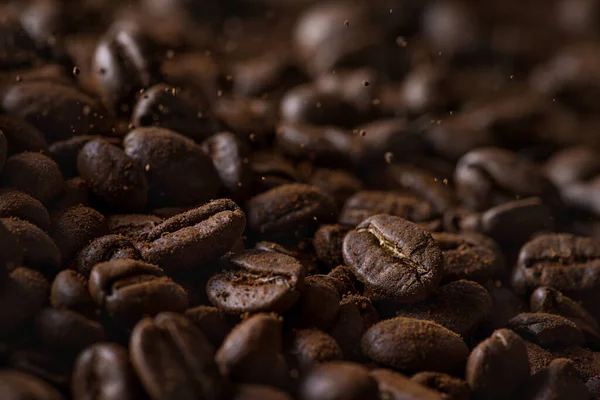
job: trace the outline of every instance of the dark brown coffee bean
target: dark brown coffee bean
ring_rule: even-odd
[[[501,281],[493,281],[489,280],[484,286],[492,298],[492,310],[490,314],[482,323],[482,329],[490,333],[496,329],[503,328],[510,319],[522,312],[528,311],[527,305],[510,287],[504,286]]]
[[[103,139],[114,145],[119,145],[121,141],[112,143],[111,138],[91,135],[82,135],[63,140],[54,142],[49,148],[49,155],[59,166],[62,172],[65,177],[73,177],[78,175],[77,166],[77,162],[79,151],[90,141],[96,139]]]
[[[594,399],[598,398],[600,395],[600,377],[594,377],[589,379],[586,383],[586,385],[589,395]]]
[[[13,218],[2,218],[0,221],[18,240],[24,251],[24,264],[40,270],[44,272],[55,271],[61,266],[61,257],[59,249],[51,238],[39,228],[29,222]]]
[[[331,279],[325,275],[313,275],[306,278],[300,292],[300,297],[294,309],[297,319],[297,325],[301,327],[313,327],[323,330],[329,330],[337,318],[340,305],[340,297],[336,287],[331,283]]]
[[[357,289],[358,282],[356,278],[351,269],[343,265],[339,265],[330,271],[327,275],[330,279],[329,282],[335,286],[341,298],[344,296],[349,295],[357,294],[359,293]]]
[[[460,280],[440,286],[426,301],[405,306],[397,312],[397,315],[416,319],[433,321],[458,334],[465,338],[469,336],[492,310],[492,300],[486,289],[475,282],[464,280]]]
[[[369,117],[377,115],[376,100],[385,80],[383,76],[376,69],[370,68],[356,68],[354,69],[336,70],[335,73],[329,73],[321,75],[314,80],[313,83],[319,91],[335,96],[350,104],[360,113],[361,117]]]
[[[46,346],[59,354],[68,354],[74,356],[76,355],[88,346],[101,341],[105,339],[104,330],[101,324],[85,317],[77,312],[64,309],[60,310],[52,308],[46,308],[37,314],[35,324],[35,330],[37,338]]]
[[[249,165],[249,151],[246,144],[235,135],[229,132],[222,132],[214,135],[203,142],[203,147],[205,151],[212,159],[213,164],[225,191],[225,195],[234,199],[245,199],[251,188],[252,175],[252,171]]]
[[[47,210],[41,202],[25,193],[18,190],[8,189],[2,189],[0,192],[0,217],[4,218],[13,217],[28,221],[39,227],[43,230],[47,230],[50,226],[50,217]]]
[[[471,390],[466,382],[461,379],[453,377],[443,373],[435,372],[421,372],[412,376],[410,379],[421,384],[440,393],[443,400],[467,400],[471,399]]]
[[[65,270],[58,273],[52,284],[50,295],[50,303],[53,308],[58,309],[63,309],[72,310],[81,314],[89,318],[95,318],[95,305],[90,296],[88,288],[88,280],[83,276],[72,270]]]
[[[97,82],[104,101],[108,104],[117,109],[123,104],[129,102],[136,91],[150,86],[159,79],[159,70],[158,59],[153,55],[154,50],[152,41],[143,32],[132,25],[116,25],[98,42],[92,61],[93,72]]]
[[[253,180],[252,184],[254,193],[261,193],[269,190],[281,185],[295,183],[301,179],[294,165],[287,159],[275,153],[263,152],[256,152],[251,155],[250,161],[250,165],[253,175]]]
[[[138,165],[122,150],[101,139],[95,139],[88,142],[79,152],[77,164],[79,173],[86,181],[94,194],[100,198],[107,206],[113,209],[127,211],[136,211],[146,207],[148,186],[142,167]]]
[[[32,125],[20,118],[8,115],[0,115],[0,130],[6,138],[8,146],[8,154],[11,155],[17,154],[23,152],[47,152],[49,148],[44,136],[41,132]]]
[[[300,235],[313,232],[319,224],[330,222],[335,218],[336,208],[330,197],[315,187],[302,184],[290,184],[280,186],[258,195],[250,199],[247,205],[248,219],[248,226],[250,230],[262,236],[292,237],[296,234]]]
[[[108,228],[111,234],[120,235],[124,236],[130,239],[135,240],[146,237],[147,233],[162,222],[164,222],[162,218],[153,215],[137,214],[114,214],[107,217]]]
[[[324,224],[316,232],[313,244],[317,258],[327,267],[330,268],[343,264],[343,258],[342,254],[343,240],[349,229],[341,225],[333,224]]]
[[[290,341],[288,352],[293,361],[293,365],[297,365],[302,370],[307,370],[316,364],[343,359],[342,351],[335,339],[324,332],[317,329],[300,329],[293,332]]]
[[[473,392],[473,399],[504,399],[515,395],[520,385],[527,381],[529,377],[529,367],[527,355],[527,350],[523,341],[519,336],[507,329],[502,329],[496,331],[487,339],[474,348],[469,357],[466,369],[466,380]]]
[[[408,378],[400,373],[385,369],[374,369],[369,374],[377,381],[379,390],[379,399],[400,400],[406,399],[409,400],[416,399],[427,400],[441,400],[445,398],[438,393],[429,389],[424,385]]]
[[[451,331],[433,322],[401,317],[382,321],[374,325],[366,332],[361,341],[363,353],[372,360],[386,366],[408,371],[428,370],[454,374],[464,366],[468,355],[468,350],[465,344],[459,336]]]
[[[258,142],[264,142],[268,135],[272,135],[275,130],[275,126],[277,119],[277,112],[273,103],[259,98],[235,96],[219,96],[213,107],[213,111],[218,119],[226,129],[239,135],[243,138],[253,138]]]
[[[479,282],[483,282],[498,272],[502,271],[504,267],[504,261],[500,249],[494,241],[487,237],[480,234],[467,232],[458,234],[444,232],[442,233],[432,233],[432,236],[437,242],[442,251],[444,259],[444,281],[452,281],[462,279],[467,279]]]
[[[281,322],[276,316],[267,314],[256,314],[236,326],[228,335],[216,354],[216,361],[222,375],[240,383],[248,383],[265,384],[284,389],[288,387],[290,378],[287,365],[282,354],[282,343]]]
[[[536,400],[545,400],[554,399],[559,400],[576,399],[591,399],[588,390],[571,361],[563,358],[558,358],[554,360],[544,369],[532,376],[530,385],[529,398]]]
[[[21,25],[18,19],[12,17],[7,13],[2,19],[0,29],[2,40],[0,44],[0,65],[4,68],[12,68],[21,66],[30,65],[38,59],[38,50],[32,38],[28,35],[26,30]]]
[[[41,379],[63,393],[68,393],[71,382],[71,367],[69,364],[71,360],[57,358],[56,355],[48,351],[42,350],[24,348],[15,350],[11,355],[6,366],[9,368],[14,369]]]
[[[376,380],[369,376],[369,371],[364,367],[359,364],[339,361],[334,361],[318,365],[314,368],[303,378],[299,388],[299,399],[304,400],[341,400],[376,399],[378,395],[378,389]]]
[[[81,206],[76,206],[65,211],[53,220],[51,234],[60,251],[63,262],[66,262],[74,258],[76,254],[93,240],[108,233],[108,228],[104,216],[100,213],[92,208]]]
[[[249,250],[228,258],[228,263],[240,269],[224,271],[214,276],[208,281],[206,289],[210,301],[221,310],[231,313],[258,312],[283,312],[289,309],[300,298],[304,283],[305,269],[296,259],[281,253],[258,250]]]
[[[208,54],[204,51],[190,51],[186,52],[176,52],[173,57],[168,57],[161,63],[161,70],[164,77],[169,83],[177,87],[187,87],[199,93],[208,99],[215,100],[217,96],[219,74],[221,73],[219,66],[213,56]],[[215,131],[201,133],[206,137]]]
[[[60,140],[68,139],[74,135],[95,134],[105,134],[111,131],[114,126],[114,122],[104,107],[95,99],[80,91],[76,87],[50,81],[32,81],[18,83],[7,90],[2,98],[2,107],[5,112],[14,116],[24,119],[42,132],[49,143]]]
[[[76,177],[65,181],[65,189],[62,194],[51,204],[49,211],[52,213],[60,213],[72,207],[81,205],[84,206],[90,206],[90,200],[91,194],[89,186],[83,178],[79,177]]]
[[[91,271],[89,282],[89,288],[91,296],[97,306],[111,318],[123,321],[129,324],[134,324],[143,317],[148,315],[152,316],[164,311],[182,312],[187,308],[188,302],[187,295],[183,288],[164,275],[163,270],[151,264],[129,259],[120,259],[97,264]]]
[[[193,323],[183,316],[171,313],[161,313],[153,319],[147,318],[140,321],[132,332],[130,340],[130,347],[132,363],[147,393],[152,400],[173,399],[191,400],[201,398],[209,400],[218,399],[225,393],[226,389],[214,361],[214,348],[201,332]]]
[[[241,384],[236,387],[236,390],[234,395],[233,400],[292,400],[291,396],[284,392],[276,389],[270,386],[265,385],[247,384]]]
[[[536,166],[523,159],[519,159],[516,154],[503,149],[490,147],[477,149],[465,154],[458,162],[455,174],[455,180],[458,195],[463,198],[466,205],[476,210],[484,210],[493,206],[499,205],[504,202],[521,198],[534,197],[540,197],[547,206],[555,207],[559,205],[560,201],[557,190],[551,182],[543,176],[540,169]]]
[[[121,235],[108,235],[97,238],[79,252],[75,260],[75,267],[77,271],[85,277],[89,277],[92,269],[96,264],[113,260],[122,259],[141,259],[141,255],[132,241]]]
[[[221,256],[233,247],[244,231],[246,219],[244,213],[233,201],[226,199],[212,201],[200,207],[175,216],[166,220],[151,230],[147,235],[148,242],[142,246],[141,252],[144,259],[161,266],[166,270],[173,272],[193,270],[204,264]]]
[[[64,182],[58,165],[51,158],[39,153],[20,153],[7,159],[6,163],[2,172],[1,183],[3,187],[12,187],[22,191],[30,195],[41,202],[47,204],[61,193],[64,188]]]
[[[231,326],[227,320],[224,313],[215,307],[201,305],[187,310],[185,312],[185,316],[189,319],[204,333],[206,337],[215,347],[219,347],[231,330]]]
[[[107,400],[136,400],[142,398],[141,388],[134,372],[126,349],[114,343],[99,343],[89,347],[79,355],[74,366],[73,375],[72,395],[74,400],[93,400],[99,398]]]
[[[546,367],[555,357],[553,354],[534,343],[525,340],[525,343],[527,351],[530,369],[530,374],[532,375],[536,373]]]
[[[345,359],[356,361],[364,361],[364,357],[362,353],[360,341],[365,332],[374,324],[379,322],[379,315],[368,298],[358,295],[349,295],[342,298],[340,302],[337,319],[329,332],[338,343],[344,355]]]
[[[582,344],[584,340],[583,336],[576,324],[565,318],[557,315],[550,314],[539,312],[534,313],[522,313],[512,318],[507,324],[507,328],[511,329],[526,339],[538,344],[545,348],[573,346]]]
[[[600,375],[600,353],[596,352],[584,347],[573,346],[563,349],[559,349],[552,352],[552,358],[566,358],[572,361],[579,374],[584,381],[592,377]]]
[[[24,259],[24,248],[19,242],[18,236],[11,232],[4,224],[0,218],[0,243],[2,243],[5,248],[0,254],[0,284],[4,281],[9,271],[11,271],[22,264]]]
[[[597,152],[593,149],[586,147],[579,146],[567,148],[556,153],[546,162],[544,169],[546,174],[553,183],[561,189],[561,193],[564,197],[565,192],[563,190],[572,184],[588,182],[592,181],[596,176],[600,175],[600,160]],[[567,196],[567,203],[569,199]]]
[[[358,279],[371,289],[375,297],[388,299],[400,302],[412,302],[424,299],[436,288],[442,278],[443,268],[443,261],[442,254],[438,246],[429,234],[414,224],[401,218],[387,215],[378,215],[367,219],[357,226],[357,230],[349,232],[344,239],[343,253],[346,263],[353,271]]]
[[[361,181],[350,173],[346,171],[338,169],[328,169],[322,168],[316,170],[311,176],[308,183],[316,187],[329,194],[335,201],[339,208],[341,208],[347,199],[354,194],[362,189],[363,185]]]
[[[359,123],[358,115],[351,104],[346,102],[338,96],[321,91],[313,85],[305,84],[296,87],[285,93],[280,103],[280,113],[283,120],[288,123],[293,123],[319,125],[336,125],[340,126],[351,127]]]
[[[171,206],[184,206],[204,203],[216,195],[220,184],[210,159],[204,154],[201,147],[191,140],[173,131],[161,128],[150,127],[133,129],[124,139],[125,153],[145,169],[148,183],[149,204],[156,207]],[[183,175],[181,171],[189,171]]]
[[[530,298],[530,308],[532,312],[540,312],[560,315],[568,319],[577,325],[585,337],[586,341],[593,343],[600,343],[600,330],[597,320],[579,304],[552,287],[538,287],[532,294]]]
[[[55,389],[50,385],[42,380],[32,375],[12,369],[5,369],[0,372],[0,397],[9,400],[25,399],[40,400],[64,400],[65,398]]]

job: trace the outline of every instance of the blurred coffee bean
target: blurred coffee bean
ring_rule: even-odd
[[[44,273],[52,273],[61,267],[61,256],[60,251],[54,241],[38,227],[26,221],[14,218],[2,218],[0,221],[17,239],[19,243],[23,248],[24,264],[28,266],[39,270]]]
[[[66,398],[50,385],[42,380],[32,375],[12,369],[5,369],[0,372],[0,397],[7,399],[20,399],[61,400]]]
[[[376,380],[369,375],[369,371],[366,368],[359,364],[340,361],[334,361],[321,364],[312,369],[302,380],[299,387],[299,399],[304,400],[339,400],[343,399],[354,400],[370,398],[377,399],[378,389]]]
[[[0,129],[6,138],[8,146],[8,154],[12,155],[23,152],[41,152],[48,151],[48,144],[42,132],[41,132],[32,125],[20,118],[7,115],[0,115]]]
[[[0,217],[5,218],[17,218],[28,221],[44,230],[48,230],[50,226],[50,217],[47,210],[41,202],[25,193],[18,190],[10,189],[0,189]]]
[[[435,372],[421,372],[412,376],[410,379],[421,384],[440,393],[442,399],[449,400],[467,400],[471,398],[471,390],[468,384],[461,379],[453,377],[443,373]]]
[[[574,398],[587,399],[591,398],[588,392],[587,388],[570,360],[562,358],[557,358],[550,363],[546,368],[533,375],[531,379],[531,387],[530,392],[526,394],[531,396],[530,398],[538,400],[551,399],[569,399]]]
[[[52,284],[50,295],[50,305],[56,309],[65,309],[77,312],[89,318],[94,318],[96,308],[90,296],[88,288],[88,280],[83,276],[72,270],[62,270],[55,278]]]
[[[77,206],[69,209],[54,219],[52,224],[51,235],[58,247],[61,253],[61,259],[66,262],[74,258],[76,254],[93,240],[108,233],[108,228],[104,216],[100,213],[92,208],[81,206]]]
[[[206,337],[215,347],[219,347],[232,328],[231,327],[224,314],[222,311],[215,307],[201,305],[187,310],[185,312],[185,316],[189,319],[204,333]]]
[[[294,331],[291,336],[288,352],[290,357],[295,365],[299,366],[300,370],[307,370],[314,366],[314,365],[330,361],[342,360],[343,356],[342,351],[334,338],[324,332],[317,329],[300,329]]]

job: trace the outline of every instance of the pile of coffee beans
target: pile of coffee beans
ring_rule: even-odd
[[[0,400],[600,400],[600,0],[0,0]]]

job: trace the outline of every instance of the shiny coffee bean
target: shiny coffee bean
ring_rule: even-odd
[[[64,177],[74,177],[78,175],[77,164],[77,160],[79,152],[89,141],[96,139],[102,139],[114,145],[120,145],[120,140],[115,142],[112,138],[92,135],[83,135],[79,136],[75,136],[68,139],[54,142],[49,148],[49,155],[59,166]]]
[[[511,329],[526,339],[540,345],[545,348],[573,346],[583,344],[584,340],[583,334],[579,329],[576,324],[565,318],[557,315],[550,314],[539,312],[534,313],[522,313],[512,318],[507,324],[507,328]]]
[[[369,371],[366,368],[359,364],[340,361],[334,361],[321,364],[312,369],[302,380],[299,387],[299,399],[304,400],[339,400],[343,399],[354,400],[372,398],[377,398],[378,388],[376,380],[369,375]]]
[[[52,284],[50,295],[50,303],[53,308],[58,309],[65,309],[77,312],[89,318],[94,318],[96,315],[95,311],[96,307],[89,293],[88,286],[88,280],[78,273],[73,270],[62,270],[55,278]]]

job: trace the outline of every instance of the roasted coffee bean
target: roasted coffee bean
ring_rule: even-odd
[[[52,284],[50,295],[50,303],[53,308],[58,309],[63,309],[72,310],[81,314],[89,318],[95,318],[95,305],[92,300],[88,288],[88,280],[78,273],[72,270],[65,270],[58,273]]]
[[[160,72],[157,58],[154,54],[154,44],[141,30],[129,25],[116,25],[100,40],[93,55],[92,66],[94,74],[104,101],[116,109],[131,100],[134,93],[141,89],[147,88],[159,79]]]
[[[147,233],[147,242],[141,247],[141,252],[144,259],[158,265],[170,272],[180,272],[197,269],[204,264],[221,256],[233,247],[244,231],[246,220],[244,213],[233,201],[226,199],[212,201],[200,207],[175,216],[166,220]]]
[[[291,396],[284,392],[276,389],[270,386],[265,385],[247,384],[241,384],[236,387],[235,393],[232,399],[235,400],[260,400],[258,399],[267,400],[292,400]]]
[[[72,356],[76,355],[90,345],[101,341],[105,339],[104,330],[101,324],[89,319],[82,315],[74,311],[64,309],[60,310],[52,308],[46,308],[37,314],[35,324],[36,337],[46,346],[59,354],[67,354]]]
[[[113,260],[122,259],[132,259],[134,260],[141,259],[141,255],[132,241],[121,235],[108,235],[97,238],[79,252],[75,260],[75,268],[81,275],[87,278],[90,274],[93,267],[97,264]]]
[[[268,136],[272,135],[275,130],[276,119],[277,113],[273,103],[262,99],[236,96],[220,96],[217,100],[213,107],[213,112],[225,128],[239,135],[243,138],[247,137],[252,140],[260,143],[265,142]]]
[[[24,192],[30,195],[41,202],[47,204],[59,195],[64,188],[64,182],[58,165],[50,158],[40,153],[28,153],[17,154],[8,158],[4,167],[0,180],[3,187],[11,187]]]
[[[572,184],[583,183],[593,181],[596,176],[600,175],[600,160],[597,152],[593,149],[586,147],[578,146],[568,148],[555,153],[547,162],[544,167],[544,171],[548,177],[555,185],[561,189],[561,195],[565,195],[569,191],[563,191]],[[567,196],[567,202],[570,200]]]
[[[503,285],[502,281],[490,281],[484,285],[492,299],[492,310],[490,314],[482,323],[482,329],[489,333],[496,329],[504,327],[509,320],[518,314],[522,312],[528,311],[527,304],[508,286]]]
[[[127,350],[119,345],[112,343],[99,343],[89,347],[79,355],[73,369],[73,378],[72,395],[75,400],[92,400],[99,397],[108,400],[136,400],[142,398],[142,391],[130,361]]]
[[[530,374],[532,375],[536,373],[546,367],[555,357],[553,354],[534,343],[525,340],[530,369]]]
[[[63,393],[68,393],[71,382],[71,360],[64,357],[60,358],[55,354],[47,350],[31,349],[24,348],[17,349],[12,353],[7,361],[7,367],[13,369],[26,373],[41,379]]]
[[[104,235],[108,233],[108,228],[104,216],[100,213],[92,208],[81,206],[75,206],[67,210],[54,219],[52,224],[51,235],[60,250],[63,262],[70,260],[83,248],[96,238]]]
[[[374,369],[369,374],[377,381],[379,390],[379,399],[399,400],[406,399],[440,400],[445,398],[438,393],[429,389],[424,385],[408,378],[400,373],[385,369]]]
[[[218,84],[219,75],[221,72],[213,56],[203,51],[190,51],[186,52],[175,52],[172,57],[168,57],[162,62],[161,67],[162,74],[169,83],[177,87],[187,87],[199,93],[201,93],[208,99],[215,100],[217,96]],[[209,134],[213,132],[205,132]]]
[[[334,361],[318,365],[311,370],[302,380],[299,387],[299,399],[304,400],[313,400],[370,399],[376,399],[378,394],[377,383],[369,374],[369,370],[359,364],[339,361]]]
[[[300,292],[300,297],[296,306],[292,311],[293,317],[296,321],[297,326],[306,328],[313,327],[323,330],[327,330],[332,326],[336,319],[339,311],[340,297],[336,287],[331,283],[331,279],[325,275],[313,275],[306,278]]]
[[[520,388],[521,384],[525,383],[529,377],[529,367],[525,343],[516,333],[506,329],[496,330],[488,339],[482,342],[473,349],[468,359],[465,376],[468,384],[473,392],[473,399],[504,399],[515,395]]]
[[[330,194],[334,199],[339,208],[341,208],[347,199],[355,193],[359,191],[364,187],[361,181],[348,172],[340,169],[328,169],[322,168],[316,170],[309,179],[308,183]]]
[[[161,128],[150,127],[133,129],[124,139],[124,145],[125,153],[144,168],[148,184],[149,204],[156,207],[173,206],[184,206],[201,204],[215,197],[220,184],[210,159],[204,154],[201,147],[191,140],[173,131]],[[189,171],[183,175],[181,171]]]
[[[465,338],[469,336],[478,326],[492,311],[492,300],[486,289],[475,282],[464,280],[460,280],[440,286],[426,301],[405,306],[397,312],[397,315],[416,319],[433,321],[458,334]]]
[[[530,391],[525,395],[529,395],[531,399],[538,400],[547,400],[551,399],[564,400],[577,398],[578,399],[591,399],[588,390],[571,361],[563,358],[557,358],[551,362],[548,366],[531,377]]]
[[[250,165],[253,175],[253,192],[258,194],[269,190],[281,185],[296,183],[301,179],[294,165],[287,159],[275,153],[258,152],[252,154],[250,161]]]
[[[228,258],[228,262],[238,270],[226,270],[214,276],[208,281],[206,289],[210,301],[220,309],[228,313],[261,312],[269,311],[281,313],[289,309],[300,298],[304,283],[305,269],[296,259],[281,253],[258,250],[249,250]]]
[[[12,369],[5,369],[0,371],[0,397],[7,400],[18,399],[53,400],[64,400],[65,398],[55,389],[50,385],[42,380],[32,375]]]
[[[131,359],[136,372],[150,398],[154,400],[169,399],[176,399],[189,400],[201,398],[206,399],[219,399],[225,394],[226,389],[214,361],[215,350],[211,344],[192,322],[183,316],[171,313],[161,313],[153,319],[145,318],[138,323],[131,334],[130,343]]]
[[[231,326],[227,320],[224,313],[215,307],[201,305],[187,310],[185,312],[185,316],[189,319],[203,332],[206,337],[215,347],[219,347],[231,330]]]
[[[2,218],[0,221],[17,239],[19,243],[23,248],[24,253],[24,264],[33,268],[39,269],[43,272],[52,272],[57,270],[61,265],[61,255],[59,249],[51,238],[39,228],[29,222],[14,218]]]
[[[443,281],[452,281],[462,279],[467,279],[479,282],[483,282],[498,272],[502,271],[504,267],[504,261],[500,249],[494,241],[484,235],[468,232],[456,234],[444,232],[442,233],[432,233],[432,236],[442,250],[444,261],[444,274]]]
[[[4,135],[8,145],[8,154],[11,155],[17,154],[23,152],[47,152],[49,148],[43,133],[24,120],[10,115],[0,115],[0,130]]]
[[[148,184],[141,166],[137,165],[124,151],[101,139],[94,139],[85,144],[79,153],[77,163],[79,173],[86,181],[95,195],[105,204],[112,209],[126,211],[138,211],[146,206],[148,198]]]
[[[376,98],[382,89],[385,77],[374,68],[354,68],[352,69],[336,70],[335,73],[329,73],[321,75],[313,81],[314,84],[319,91],[333,95],[352,105],[361,116],[366,118],[378,115],[376,104],[377,104]],[[364,85],[366,81],[369,85]]]
[[[336,217],[336,208],[329,196],[315,187],[302,184],[291,184],[280,186],[251,198],[247,204],[248,220],[248,226],[251,231],[262,236],[286,237],[314,232],[319,224],[330,222]]]
[[[65,189],[62,194],[55,200],[49,208],[50,213],[60,213],[72,207],[81,205],[84,206],[90,206],[91,201],[90,200],[91,195],[89,186],[83,178],[79,177],[76,177],[65,181]]]
[[[249,151],[246,144],[231,132],[222,132],[214,135],[203,142],[203,147],[206,153],[210,156],[225,191],[225,195],[229,196],[234,199],[245,199],[251,188],[252,175],[252,171],[249,165]]]
[[[50,226],[50,217],[47,210],[41,202],[25,193],[18,190],[10,189],[2,189],[0,192],[0,217],[4,218],[13,217],[28,221],[39,227],[43,230],[47,230]]]
[[[407,371],[427,370],[440,372],[455,373],[464,367],[469,351],[462,339],[455,333],[433,322],[401,317],[397,317],[389,320],[382,321],[372,326],[364,335],[361,341],[363,353],[372,360],[383,365]]]
[[[572,361],[579,374],[584,381],[600,374],[600,353],[596,352],[584,347],[573,346],[563,349],[559,349],[552,352],[552,358],[566,358]]]
[[[145,238],[146,234],[163,221],[163,219],[154,215],[136,214],[114,214],[107,217],[107,222],[110,234],[121,235],[133,240]]]
[[[257,314],[243,321],[232,330],[216,353],[216,362],[222,375],[240,383],[248,383],[265,384],[285,389],[289,386],[290,377],[287,364],[283,358],[282,349],[282,341],[281,322],[275,315],[263,314]]]
[[[348,295],[358,294],[357,286],[358,282],[356,278],[351,269],[343,265],[339,265],[331,270],[327,275],[330,279],[329,282],[335,286],[338,291],[338,294],[342,297]]]
[[[77,136],[64,140],[54,142],[49,148],[48,152],[50,156],[59,166],[64,177],[74,177],[78,175],[77,164],[78,155],[81,149],[90,141],[96,139],[102,139],[107,141],[112,144],[116,145],[120,144],[119,142],[111,143],[111,138],[91,135],[84,135],[80,136]]]
[[[342,351],[335,339],[324,332],[317,329],[300,329],[294,331],[291,336],[288,352],[292,361],[292,365],[296,365],[302,370],[306,370],[316,364],[330,361],[341,360],[343,359]]]
[[[592,377],[594,378],[590,378],[586,383],[586,386],[589,394],[593,399],[599,397],[600,395],[600,377]]]
[[[313,244],[317,258],[329,269],[344,263],[342,254],[343,240],[349,229],[341,225],[333,224],[324,224],[316,232]]]
[[[379,315],[368,298],[358,295],[349,295],[342,298],[340,302],[337,318],[330,331],[331,336],[337,341],[344,355],[345,359],[356,361],[364,361],[364,357],[362,353],[360,342],[363,335],[371,326],[379,321]]]
[[[442,253],[430,234],[426,232],[414,224],[398,217],[386,215],[378,215],[367,219],[357,226],[356,230],[348,233],[344,239],[343,250],[343,255],[347,265],[351,268],[359,280],[369,288],[375,298],[388,299],[399,302],[412,302],[422,300],[435,290],[442,277],[443,271],[443,260]]]
[[[583,334],[579,329],[576,324],[565,318],[557,315],[550,314],[539,312],[534,313],[522,313],[512,318],[507,324],[507,328],[511,329],[526,339],[538,344],[545,348],[573,346],[582,344],[584,340]]]
[[[586,309],[579,304],[552,287],[545,287],[543,286],[536,289],[532,294],[530,298],[530,308],[532,312],[538,312],[556,314],[564,317],[575,323],[581,331],[588,342],[595,343],[600,343],[600,329],[597,321]]]
[[[476,210],[482,210],[499,205],[504,202],[521,198],[534,197],[540,197],[547,206],[556,207],[560,205],[560,201],[557,189],[548,179],[543,176],[541,170],[536,166],[523,159],[519,159],[517,155],[509,151],[492,147],[476,149],[466,154],[458,161],[454,178],[458,195],[463,198],[464,204]]]
[[[0,219],[0,242],[5,248],[0,254],[0,285],[4,280],[8,272],[11,271],[22,264],[24,259],[24,248],[20,243],[17,235],[16,235],[9,230]]]
[[[411,194],[387,191],[361,191],[347,199],[341,212],[339,218],[340,224],[353,227],[356,226],[369,217],[380,214],[386,214],[403,218],[415,222],[423,222],[428,221],[434,218],[435,214],[430,204],[423,201],[416,196]]]
[[[119,259],[98,264],[92,268],[89,280],[89,291],[94,302],[108,317],[130,324],[134,324],[144,316],[152,316],[164,311],[182,312],[187,308],[188,302],[187,295],[183,288],[164,275],[163,270],[154,265],[131,259]]]
[[[2,108],[7,113],[25,120],[42,132],[49,143],[61,140],[65,140],[75,135],[93,134],[105,134],[113,129],[114,122],[100,102],[74,87],[56,82],[39,80],[19,83],[9,88],[2,97]]]
[[[338,96],[321,91],[313,85],[305,84],[296,87],[286,92],[281,100],[280,107],[280,112],[283,122],[292,123],[319,125],[334,125],[350,127],[355,125],[359,122],[357,113],[352,105],[346,102]]]
[[[468,384],[461,379],[453,377],[443,373],[435,372],[421,372],[412,376],[410,379],[422,385],[441,393],[441,398],[445,400],[467,400],[471,399],[471,390]]]
[[[16,18],[12,18],[8,14],[3,16],[0,27],[2,41],[0,44],[0,65],[4,68],[12,68],[31,64],[37,61],[38,55],[37,47],[32,39]]]

